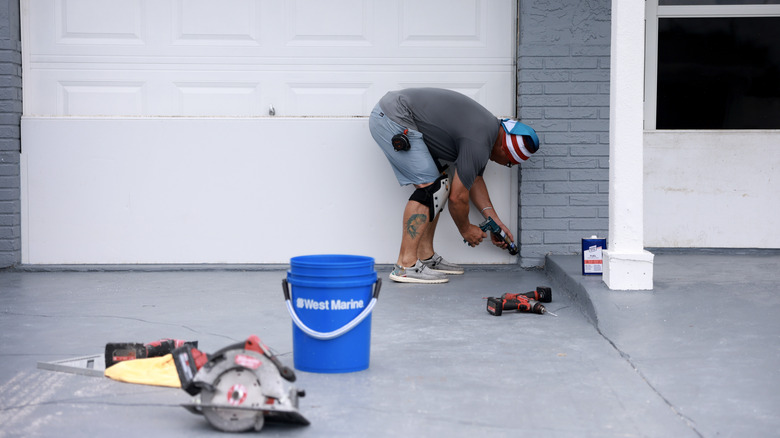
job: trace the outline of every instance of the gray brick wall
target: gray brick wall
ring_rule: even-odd
[[[520,264],[525,267],[543,266],[546,254],[579,254],[581,238],[595,234],[606,238],[608,223],[609,87],[610,23],[611,2],[607,0],[532,0],[519,0],[518,88],[518,117],[535,128],[540,135],[541,148],[528,163],[520,167]]]
[[[22,112],[22,93],[20,28],[19,4],[18,0],[0,0],[0,268],[18,265],[21,260],[21,221],[20,182],[20,119]]]

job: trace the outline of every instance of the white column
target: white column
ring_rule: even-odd
[[[610,133],[609,198],[609,222],[608,249],[604,254],[604,269],[603,280],[610,289],[629,290],[647,290],[653,288],[653,255],[643,248],[643,114],[645,2],[633,0],[612,0],[611,29]]]

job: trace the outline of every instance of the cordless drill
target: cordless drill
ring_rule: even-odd
[[[516,245],[509,237],[496,223],[492,218],[493,217],[488,217],[485,221],[480,224],[479,227],[483,232],[490,232],[497,235],[503,239],[508,245],[507,249],[510,255],[518,255],[518,249]]]
[[[515,310],[521,312],[543,314],[548,313],[554,316],[558,316],[553,313],[548,311],[541,302],[552,302],[552,294],[551,287],[539,286],[533,291],[522,293],[506,293],[499,297],[488,297],[486,310],[492,315],[497,316],[501,316],[504,310]]]
[[[487,298],[487,311],[492,315],[497,316],[501,316],[504,311],[515,310],[519,312],[542,314],[547,313],[545,308],[542,304],[535,300],[529,300],[526,296],[519,295],[514,298],[507,299],[494,297]]]

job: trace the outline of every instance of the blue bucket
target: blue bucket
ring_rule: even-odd
[[[371,312],[376,303],[381,283],[374,269],[374,259],[370,257],[350,255],[311,255],[291,258],[291,267],[283,284],[287,307],[293,322],[293,349],[294,367],[301,371],[321,373],[344,373],[364,370],[369,367],[371,324]]]

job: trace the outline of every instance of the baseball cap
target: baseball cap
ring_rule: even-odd
[[[510,119],[503,119],[501,122],[506,133],[505,141],[502,145],[511,161],[515,164],[519,164],[527,159],[539,149],[539,139],[534,129],[527,125],[518,121]]]

